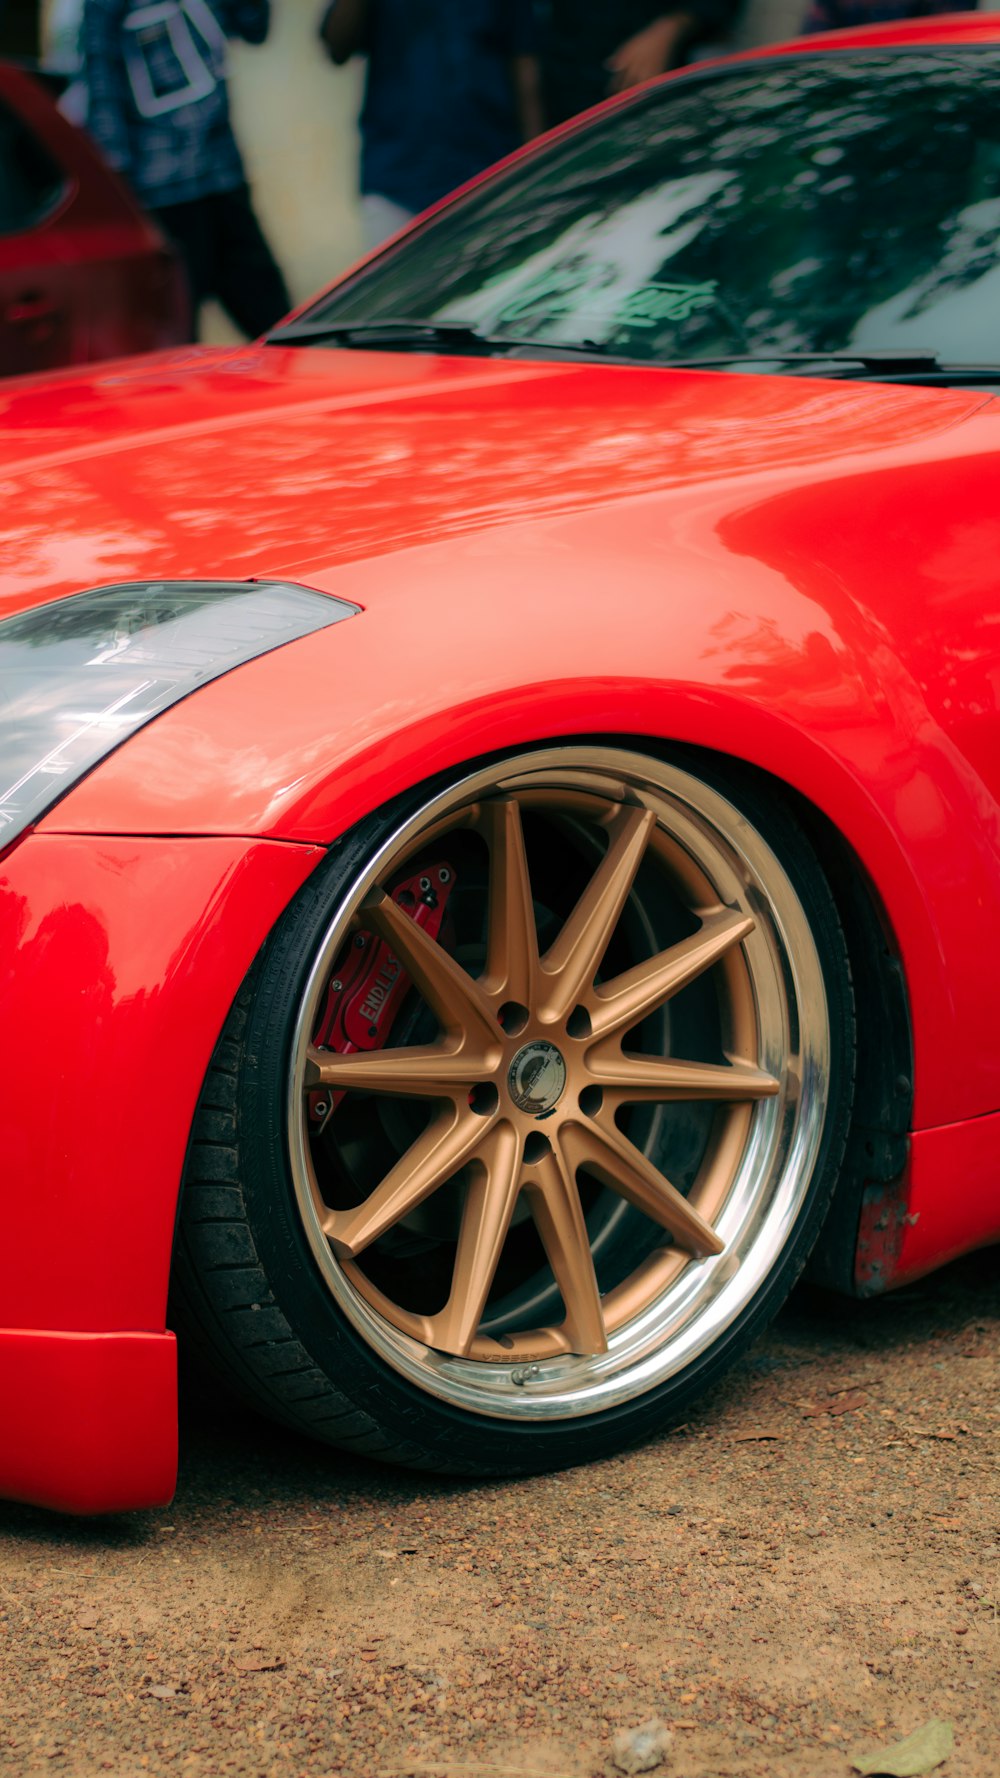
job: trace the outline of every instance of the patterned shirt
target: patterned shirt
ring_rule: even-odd
[[[135,0],[85,0],[81,39],[88,98],[87,128],[112,166],[124,176],[145,206],[157,208],[239,188],[246,181],[243,165],[231,127],[226,82],[226,38],[236,36],[254,44],[264,42],[270,23],[270,0],[156,0],[137,5]]]

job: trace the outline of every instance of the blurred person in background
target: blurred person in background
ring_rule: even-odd
[[[680,65],[696,47],[730,29],[739,14],[742,0],[685,0],[682,8],[666,9],[662,0],[548,0],[540,6],[540,51],[543,105],[546,127],[553,126],[607,98]]]
[[[164,0],[137,5],[134,0],[85,0],[81,32],[82,66],[87,95],[86,126],[106,157],[177,246],[187,270],[195,332],[200,303],[214,296],[241,330],[253,339],[273,326],[292,306],[286,284],[258,223],[230,118],[227,88],[227,37],[263,44],[270,25],[270,0]]]
[[[334,63],[341,65],[358,52],[368,57],[365,91],[360,121],[362,226],[366,249],[374,248],[418,213],[541,130],[542,121],[534,46],[533,0],[331,0],[321,19],[320,34]]]

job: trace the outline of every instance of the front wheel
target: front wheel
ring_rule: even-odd
[[[852,1098],[854,1013],[846,950],[832,898],[808,843],[781,805],[707,767],[696,771],[610,747],[556,746],[508,757],[366,819],[336,847],[278,924],[236,1003],[203,1088],[185,1182],[176,1273],[182,1325],[257,1407],[329,1441],[412,1464],[479,1475],[544,1470],[606,1453],[670,1423],[733,1358],[786,1297],[818,1233],[843,1152]]]

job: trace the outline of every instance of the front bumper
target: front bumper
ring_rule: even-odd
[[[168,1500],[175,1480],[176,1392],[174,1341],[164,1322],[178,1195],[195,1106],[217,1037],[253,958],[287,904],[324,854],[320,847],[236,838],[128,838],[34,834],[23,839],[0,863],[0,1028],[4,1035],[0,1192],[0,1495],[90,1513]]]
[[[0,1497],[74,1513],[93,1514],[165,1505],[175,1488],[177,1456],[177,1376],[175,1336],[168,1333],[92,1333],[0,1329],[0,1424],[4,1429],[0,1454]]]

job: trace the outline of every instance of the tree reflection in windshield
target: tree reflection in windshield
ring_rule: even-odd
[[[578,345],[655,361],[717,354],[925,348],[949,362],[1000,361],[1000,49],[978,47],[891,52],[826,52],[669,83],[588,126],[460,202],[384,257],[306,318],[312,321],[376,320],[399,316],[468,324],[494,336]]]

